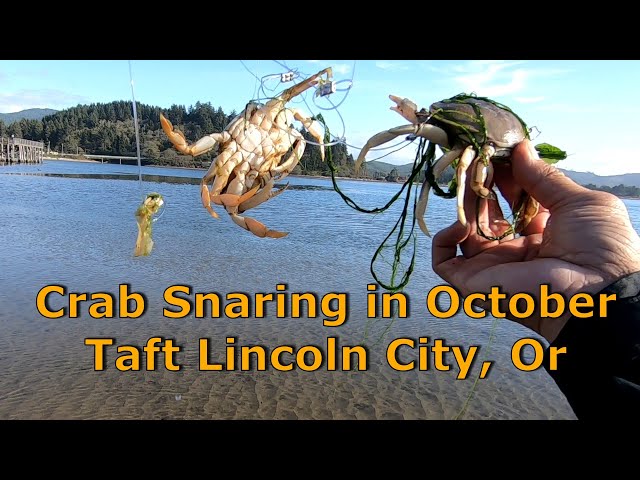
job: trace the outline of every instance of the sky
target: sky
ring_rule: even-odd
[[[470,93],[491,98],[508,106],[531,127],[533,143],[549,143],[567,151],[569,157],[557,164],[561,168],[604,175],[640,172],[640,152],[634,148],[640,132],[640,97],[637,90],[640,85],[640,61],[552,60],[295,60],[0,60],[0,112],[8,113],[30,108],[51,108],[59,110],[82,104],[99,103],[132,99],[132,78],[135,98],[140,103],[167,108],[174,104],[189,106],[199,102],[222,108],[225,113],[240,112],[251,99],[265,100],[293,84],[280,81],[282,73],[293,72],[298,81],[328,66],[332,66],[336,92],[325,97],[315,96],[312,90],[288,103],[310,115],[321,113],[335,138],[345,141],[355,159],[368,139],[376,133],[408,123],[398,114],[390,110],[392,104],[389,94],[411,99],[421,108],[459,93]],[[379,160],[394,164],[405,164],[413,161],[417,143],[408,143],[401,137],[385,145],[397,147],[370,151],[365,160]]]

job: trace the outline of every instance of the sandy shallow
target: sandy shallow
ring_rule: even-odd
[[[6,228],[0,228],[0,243],[6,247],[0,257],[0,419],[365,419],[575,419],[562,393],[544,370],[521,373],[511,363],[511,345],[532,332],[507,321],[499,321],[491,341],[492,319],[473,320],[462,314],[450,319],[436,319],[426,311],[425,292],[440,282],[428,266],[429,250],[419,247],[420,268],[405,292],[411,300],[411,315],[389,325],[390,320],[365,318],[365,285],[370,277],[370,254],[377,245],[371,234],[377,227],[367,220],[357,218],[333,224],[335,219],[298,191],[291,192],[293,209],[280,211],[277,217],[259,216],[269,224],[299,226],[283,246],[264,247],[261,238],[240,234],[230,220],[214,223],[202,210],[196,186],[163,184],[170,206],[153,232],[158,245],[150,258],[136,260],[131,254],[135,240],[134,212],[139,200],[136,183],[18,176],[6,176],[0,190],[6,193],[0,215]],[[325,327],[319,318],[165,318],[162,313],[162,291],[171,284],[191,285],[196,292],[272,292],[285,278],[292,291],[325,293],[338,291],[350,294],[348,321],[338,328]],[[315,345],[325,348],[327,336],[337,336],[341,345],[367,345],[369,358],[366,370],[327,371],[325,367],[309,372],[299,370],[198,371],[198,338],[210,338],[212,360],[221,360],[228,336],[236,337],[238,345],[263,345],[267,347]],[[124,282],[148,297],[149,310],[140,318],[91,319],[85,304],[79,318],[45,319],[36,309],[36,293],[47,284],[65,285],[69,292],[113,292]],[[391,339],[402,338],[444,339],[448,345],[478,345],[482,349],[468,379],[456,380],[457,369],[398,372],[389,367],[384,352]],[[117,345],[144,345],[150,337],[171,338],[184,349],[175,356],[183,368],[175,373],[163,367],[139,371],[120,371],[115,368],[116,348],[107,349],[106,370],[94,371],[93,348],[85,345],[85,338],[113,337]],[[475,381],[484,359],[495,363],[486,379]],[[311,193],[313,198],[332,202],[327,192]],[[404,362],[416,358],[417,351],[403,351]],[[338,198],[331,210],[342,208]]]
[[[0,419],[400,419],[575,419],[564,397],[544,371],[520,372],[508,361],[509,348],[500,342],[492,344],[490,353],[481,355],[496,361],[490,374],[474,386],[475,374],[464,380],[456,380],[457,369],[397,372],[388,365],[385,356],[387,344],[394,338],[424,334],[401,325],[390,329],[382,340],[375,342],[384,328],[372,328],[371,340],[364,342],[362,326],[348,324],[333,330],[317,326],[318,320],[266,319],[239,322],[189,319],[178,321],[155,317],[154,321],[126,320],[63,319],[44,329],[36,323],[20,325],[1,318],[0,357],[4,372],[0,381]],[[237,345],[262,345],[272,348],[279,345],[316,345],[325,350],[326,336],[337,336],[340,345],[368,345],[368,370],[329,371],[324,367],[310,373],[297,369],[283,372],[270,368],[265,371],[198,371],[198,338],[208,338],[210,362],[223,361],[226,336],[235,336]],[[148,338],[157,335],[172,339],[184,349],[175,356],[175,361],[183,366],[182,371],[172,372],[162,367],[163,356],[155,356],[159,367],[154,371],[143,370],[123,372],[114,368],[115,350],[107,350],[105,371],[93,371],[93,348],[84,345],[84,337],[114,337],[117,343],[143,345]],[[405,350],[403,361],[417,357],[414,351]],[[447,344],[456,345],[456,338],[447,338]],[[428,332],[431,336],[438,328],[431,327]]]
[[[46,156],[42,158],[45,160],[67,161],[71,162],[90,163],[102,163],[98,161],[86,158],[79,158],[57,157],[48,157]]]

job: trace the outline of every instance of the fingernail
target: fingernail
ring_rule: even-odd
[[[533,144],[530,140],[526,139],[525,141],[527,142],[527,147],[531,158],[536,160],[540,158],[539,157],[538,153]]]

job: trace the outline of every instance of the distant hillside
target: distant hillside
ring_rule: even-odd
[[[17,138],[43,142],[51,152],[80,155],[84,154],[136,156],[137,150],[137,141],[131,101],[120,101],[81,105],[53,113],[40,119],[22,119],[9,125],[0,122],[0,136],[6,137],[13,135]],[[141,156],[150,164],[187,167],[208,167],[218,153],[215,149],[197,157],[179,154],[161,127],[160,120],[161,112],[192,142],[210,133],[222,131],[237,114],[234,110],[225,114],[221,107],[214,108],[211,103],[196,102],[193,106],[176,105],[166,108],[138,103],[137,110]],[[306,148],[295,171],[311,175],[327,175],[331,173],[327,162],[322,162],[320,148]],[[345,144],[336,144],[331,149],[333,163],[338,176],[351,176],[354,161]],[[309,134],[305,133],[305,139],[316,141]]]
[[[0,113],[0,137],[12,136],[43,142],[54,152],[136,156],[136,138],[130,101],[115,101],[108,103],[81,105],[60,111],[49,109],[29,109],[13,113]],[[191,142],[209,133],[221,131],[238,113],[234,111],[225,114],[221,107],[214,108],[211,103],[196,102],[193,106],[173,105],[169,108],[140,104],[137,110],[140,128],[141,155],[153,164],[195,167],[207,167],[217,153],[212,151],[196,158],[178,153],[162,130],[159,119],[161,111]],[[640,173],[606,176],[599,176],[591,173],[560,170],[579,184],[613,188],[622,185],[640,188]],[[364,166],[367,178],[385,178],[395,169],[394,175],[401,179],[410,175],[414,163],[395,165],[379,161],[369,161]],[[321,162],[318,148],[306,148],[295,173],[315,175],[330,175],[327,162]],[[332,158],[338,176],[353,176],[354,159],[344,144],[337,144],[332,149]],[[445,184],[453,173],[448,169],[440,179]],[[305,133],[308,140],[314,140]]]
[[[374,160],[364,163],[368,176],[376,176],[375,173],[381,174],[381,176],[385,176],[389,174],[394,168],[398,170],[397,171],[399,176],[406,176],[410,175],[413,167],[413,163],[410,163],[402,165],[395,165],[387,163]]]
[[[39,120],[49,115],[55,114],[58,111],[53,109],[47,109],[33,108],[11,113],[0,113],[0,121],[4,121],[5,125],[9,125],[13,123],[22,119],[31,120]]]
[[[588,172],[577,172],[560,168],[559,170],[577,183],[583,185],[587,185],[591,184],[597,187],[614,187],[620,185],[632,186],[640,188],[640,173],[632,173],[619,175],[601,176]],[[400,176],[408,176],[412,169],[413,163],[398,165],[389,164],[384,162],[376,161],[371,161],[366,163],[366,167],[368,175],[373,176],[378,172],[383,176],[388,175],[394,167]]]
[[[603,186],[613,187],[621,184],[629,186],[640,187],[640,173],[632,173],[619,175],[601,176],[588,172],[578,172],[560,169],[564,174],[576,182],[582,185],[592,184],[598,186],[598,187]]]

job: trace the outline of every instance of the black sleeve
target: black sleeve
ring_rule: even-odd
[[[590,318],[571,317],[558,336],[546,351],[544,366],[564,394],[579,419],[640,419],[640,271],[617,281],[594,296],[594,316]],[[549,368],[549,352],[551,347],[566,348],[566,353],[557,356],[558,362],[556,371]],[[601,294],[616,294],[616,300],[608,302],[606,316],[598,317]]]

